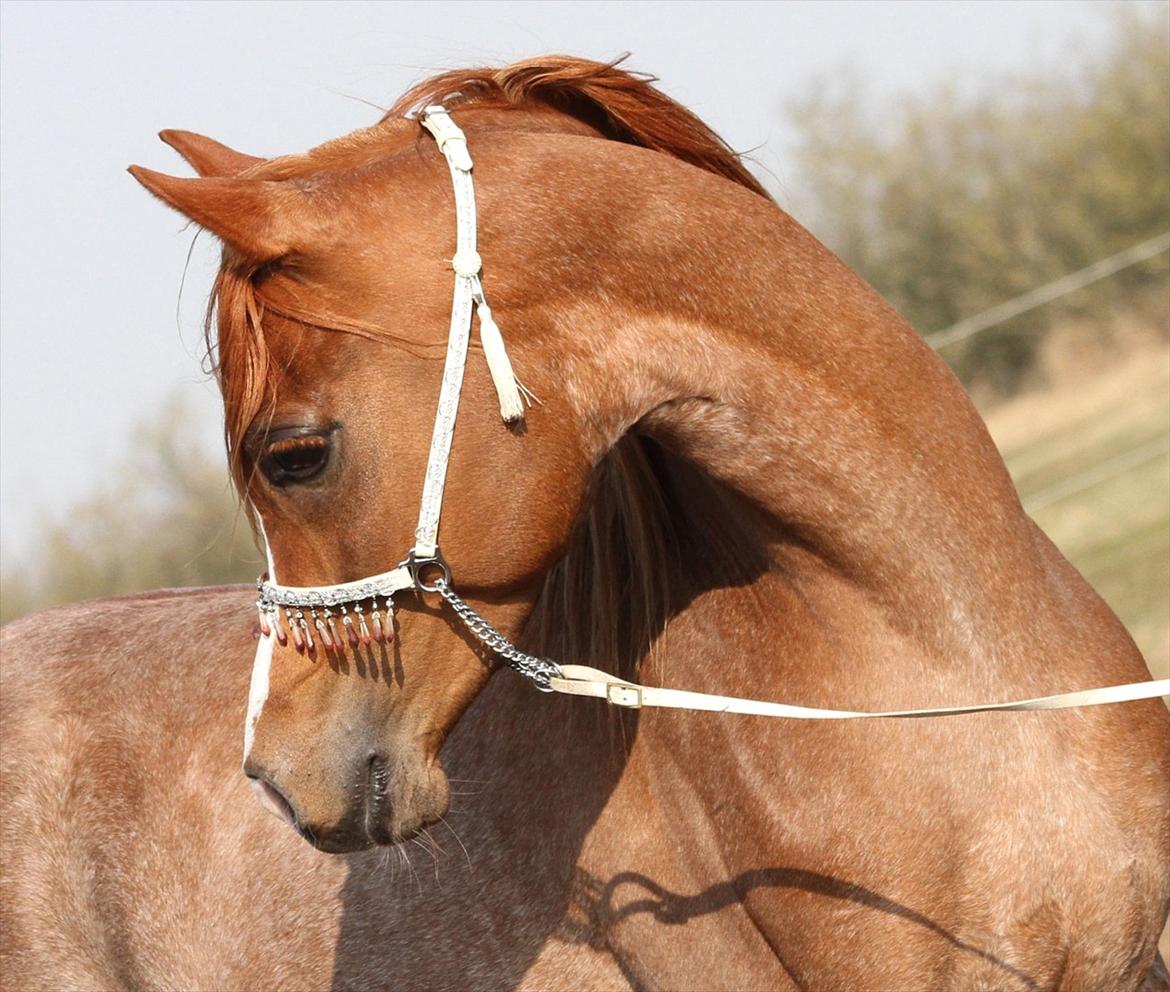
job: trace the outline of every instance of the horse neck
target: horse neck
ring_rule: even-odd
[[[660,474],[676,497],[675,533],[683,536],[674,600],[660,657],[673,683],[710,688],[712,652],[745,651],[775,669],[780,644],[837,659],[857,673],[889,675],[898,657],[915,670],[965,658],[970,675],[1001,678],[1013,663],[1012,632],[1042,620],[1045,574],[1031,524],[1022,513],[1009,477],[979,417],[949,371],[889,307],[796,224],[777,211],[760,209],[748,218],[754,259],[733,256],[679,263],[667,283],[683,289],[653,316],[637,287],[662,284],[662,276],[636,283],[624,314],[576,313],[569,322],[613,327],[568,380],[583,424],[591,425],[590,443],[602,450],[621,434],[648,436],[663,451]],[[744,665],[738,688],[759,677],[758,665]],[[715,680],[725,692],[736,690],[725,670]]]

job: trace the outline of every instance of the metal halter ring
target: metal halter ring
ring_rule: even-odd
[[[424,592],[440,592],[439,584],[440,580],[449,588],[452,582],[451,570],[437,547],[432,555],[420,556],[412,548],[403,564],[407,569],[416,588]],[[433,584],[427,584],[423,579],[424,570],[437,567],[441,573],[439,577],[435,579]]]

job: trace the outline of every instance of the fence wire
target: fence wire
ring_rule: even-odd
[[[1170,231],[1168,231],[1060,278],[959,322],[946,329],[926,335],[925,340],[936,350],[969,338],[985,330],[1160,254],[1170,249]]]

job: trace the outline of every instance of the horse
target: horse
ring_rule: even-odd
[[[482,284],[533,405],[501,425],[483,310],[451,445],[441,546],[462,603],[532,655],[596,667],[639,683],[860,710],[938,707],[1144,679],[1146,665],[1118,619],[1026,515],[982,420],[944,364],[876,293],[776,205],[734,152],[694,115],[620,66],[549,56],[499,68],[446,72],[413,88],[376,124],[302,154],[258,159],[189,132],[162,132],[199,175],[181,179],[133,166],[138,182],[224,243],[208,331],[223,399],[230,471],[269,556],[270,580],[309,587],[382,573],[409,547],[447,344],[456,205],[445,155],[410,112],[439,104],[458,122],[473,156]],[[1170,904],[1170,715],[1158,700],[1053,712],[972,714],[933,720],[814,722],[644,709],[538,692],[463,626],[434,578],[388,605],[373,638],[265,626],[245,588],[160,593],[65,608],[10,624],[3,633],[3,975],[12,988],[310,988],[1149,989],[1170,987],[1155,946]]]

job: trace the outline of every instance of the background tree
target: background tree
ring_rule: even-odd
[[[115,595],[156,588],[203,585],[253,580],[263,567],[247,521],[229,486],[226,464],[195,441],[191,418],[180,404],[173,403],[136,432],[120,464],[112,464],[107,485],[71,507],[67,513],[43,523],[35,543],[36,553],[15,565],[7,561],[0,575],[0,619],[6,621],[32,610],[103,595]]]
[[[1105,43],[1072,50],[1059,66],[1003,78],[975,93],[955,79],[926,95],[879,108],[856,75],[837,72],[813,83],[787,110],[800,138],[796,166],[797,213],[923,333],[936,331],[1170,229],[1170,33],[1164,11],[1121,4],[1107,16]],[[1088,314],[1108,329],[1107,315],[1122,310],[1167,333],[1166,254],[1008,322],[946,352],[963,381],[1010,393],[1030,370],[1046,331],[1053,323]]]

